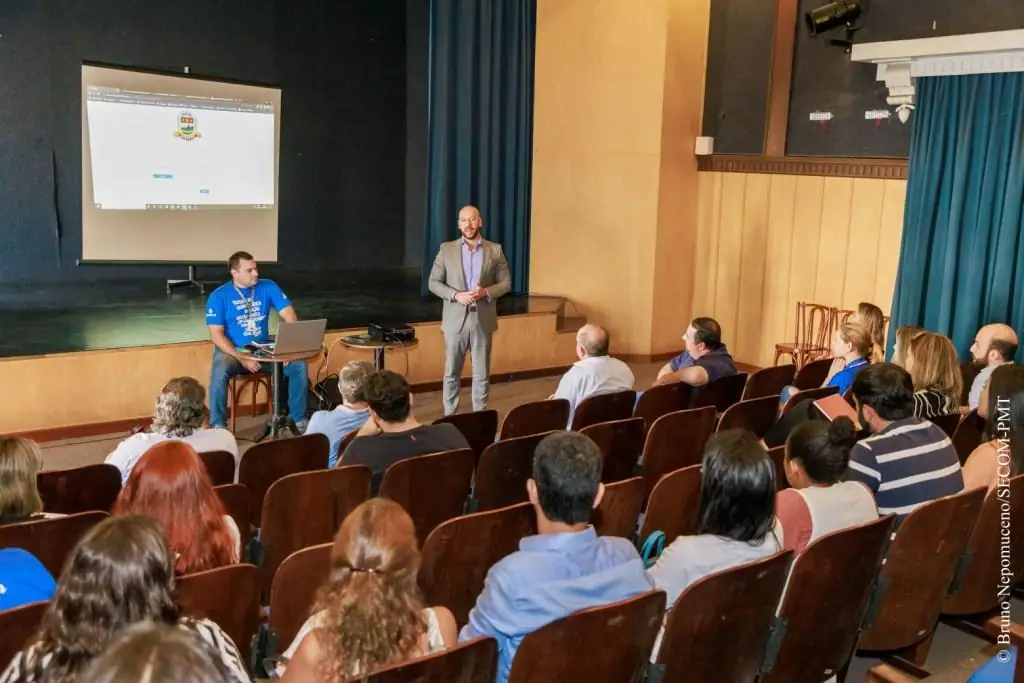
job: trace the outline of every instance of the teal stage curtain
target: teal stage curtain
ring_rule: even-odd
[[[502,244],[509,264],[513,292],[528,292],[533,99],[536,0],[430,0],[430,40],[426,234],[424,242],[423,293],[440,242],[458,238],[457,219],[458,209],[467,203],[479,206],[484,219],[484,237]]]
[[[917,107],[914,115],[902,244],[889,333],[890,350],[896,328],[913,324],[951,337],[962,355],[967,353],[978,327],[991,322],[1004,322],[1024,333],[1024,88],[1024,73],[919,78],[917,82]]]

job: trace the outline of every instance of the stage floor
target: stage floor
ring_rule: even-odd
[[[164,280],[150,278],[131,281],[109,281],[55,285],[0,285],[0,358],[134,347],[201,341],[209,339],[205,322],[205,298],[221,282],[209,281],[203,296],[196,288],[182,289],[167,295]],[[300,272],[267,266],[261,269],[261,276],[277,281],[292,300],[301,319],[326,318],[329,331],[365,327],[370,321],[386,324],[439,322],[442,305],[436,297],[420,295],[420,271],[402,268],[333,272]],[[510,294],[498,300],[499,315],[562,310],[565,302],[562,298]]]

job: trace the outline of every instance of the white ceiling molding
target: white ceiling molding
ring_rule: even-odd
[[[914,79],[924,77],[994,73],[1024,71],[1024,30],[1005,31],[908,40],[854,44],[851,53],[851,61],[877,64],[877,79],[885,82],[889,90],[888,103],[895,107],[900,120],[906,122],[914,105]]]

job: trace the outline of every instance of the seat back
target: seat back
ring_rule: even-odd
[[[213,487],[226,512],[234,521],[239,530],[242,543],[241,553],[240,557],[243,557],[251,531],[251,519],[249,493],[245,486],[241,484],[228,484]]]
[[[976,409],[971,411],[962,418],[954,432],[952,442],[957,452],[961,465],[965,463],[970,454],[981,444],[985,427],[985,420],[978,415]]]
[[[952,440],[957,428],[961,420],[961,415],[957,413],[955,414],[941,415],[930,419],[930,421],[941,429]]]
[[[819,387],[807,389],[794,394],[787,400],[782,409],[782,413],[785,414],[797,404],[807,400],[817,400],[834,394],[838,394],[838,387],[832,386],[827,387]]]
[[[233,454],[227,451],[208,451],[199,453],[200,458],[204,464],[213,486],[220,486],[234,483],[236,466],[235,458]]]
[[[714,681],[718,683],[747,683],[755,680],[761,667],[776,609],[784,587],[793,555],[792,551],[784,551],[762,560],[711,574],[691,584],[679,597],[667,615],[663,637],[656,662],[665,669],[664,681]]]
[[[696,390],[696,396],[693,402],[693,408],[699,408],[709,406],[714,407],[718,413],[724,412],[729,407],[740,401],[745,388],[747,377],[747,373],[736,373],[738,374],[720,378]]]
[[[267,441],[255,445],[243,454],[239,467],[239,483],[244,484],[249,492],[252,525],[259,526],[265,493],[275,481],[287,475],[316,470],[326,469],[329,455],[329,440],[324,434],[312,434],[299,437]]]
[[[603,394],[593,395],[583,400],[577,406],[573,418],[571,429],[578,432],[589,425],[631,418],[636,402],[636,392],[632,390],[623,390]]]
[[[358,435],[358,430],[351,430],[339,443],[337,458],[338,462],[342,461],[343,455],[348,446]]]
[[[236,564],[178,577],[176,584],[176,594],[184,615],[211,620],[223,629],[237,646],[244,662],[250,661],[253,638],[259,629],[260,613],[259,569],[251,564]]]
[[[65,517],[32,520],[18,523],[0,525],[0,548],[16,547],[28,551],[38,559],[54,578],[59,579],[68,555],[83,536],[94,526],[108,517],[107,512],[93,511],[73,514]]]
[[[260,537],[265,553],[261,568],[263,591],[269,595],[274,575],[281,563],[290,555],[300,549],[332,541],[346,516],[370,497],[372,473],[366,466],[344,466],[336,469],[299,473],[280,478],[268,489],[263,505]]]
[[[691,385],[679,382],[656,386],[642,392],[635,406],[633,416],[645,418],[648,431],[656,420],[667,414],[689,409],[692,402],[694,389]]]
[[[778,397],[784,387],[793,384],[796,372],[796,364],[783,365],[766,367],[756,371],[749,376],[741,400],[746,400],[771,396]]]
[[[640,532],[640,541],[646,540],[654,531],[661,531],[666,537],[666,545],[682,535],[695,535],[697,531],[702,476],[701,465],[697,464],[686,467],[664,475],[655,486],[647,502],[647,506]]]
[[[506,416],[501,426],[500,439],[503,440],[567,429],[569,419],[570,405],[567,399],[558,398],[532,402],[519,405],[511,409]]]
[[[768,454],[772,461],[776,480],[776,489],[780,491],[790,487],[785,470],[785,452],[786,446],[784,444],[767,450]]]
[[[665,592],[654,591],[621,601],[572,613],[526,635],[518,649],[509,674],[508,683],[534,683],[538,681],[557,681],[561,683],[592,683],[599,681],[622,683],[638,683],[643,680],[652,647],[662,621],[665,605]]]
[[[764,437],[777,420],[779,403],[777,395],[740,401],[725,410],[718,422],[717,431],[721,432],[731,429],[745,429],[755,434],[759,439]]]
[[[618,536],[632,540],[636,534],[638,521],[645,497],[646,492],[644,479],[640,476],[605,485],[604,495],[599,505],[593,512],[592,522],[598,534],[604,536]]]
[[[474,497],[477,502],[477,511],[491,510],[527,501],[526,482],[531,477],[534,453],[538,444],[549,433],[539,433],[526,436],[504,439],[487,447],[478,462],[474,478]]]
[[[581,433],[591,438],[598,446],[602,454],[603,461],[602,474],[602,482],[607,483],[619,481],[633,476],[644,447],[645,423],[643,418],[635,417],[626,419],[594,424],[582,429]]]
[[[465,438],[474,454],[474,462],[478,461],[485,448],[495,442],[498,426],[498,414],[496,410],[492,409],[465,413],[457,413],[434,420],[433,424],[449,423],[455,426]]]
[[[648,496],[663,475],[688,466],[701,463],[706,444],[714,430],[716,413],[713,407],[679,411],[660,417],[649,430],[645,442],[641,460],[643,475],[646,482]]]
[[[508,507],[456,517],[441,524],[430,533],[422,548],[418,581],[427,605],[443,605],[449,608],[460,626],[467,622],[469,613],[484,588],[484,580],[491,567],[500,560],[518,549],[520,539],[536,533],[535,516],[531,505],[522,503]]]
[[[121,471],[111,464],[93,464],[65,470],[39,472],[37,476],[37,487],[46,512],[66,514],[94,511],[109,512],[121,491]]]
[[[771,669],[759,679],[759,683],[789,683],[793,681],[825,681],[841,669],[853,651],[874,581],[888,545],[894,519],[891,514],[876,520],[828,534],[810,543],[796,559],[778,615],[786,625],[785,633]]]
[[[405,459],[389,466],[383,475],[379,495],[399,503],[412,518],[421,544],[438,525],[463,513],[474,468],[473,450],[467,448],[448,451]]]
[[[44,615],[50,604],[50,601],[39,601],[0,611],[0,667],[6,668],[14,657],[32,641],[38,632]]]
[[[929,636],[932,632],[958,563],[976,523],[986,490],[979,488],[935,500],[918,507],[903,520],[891,544],[878,582],[885,591],[873,622],[862,631],[858,649],[876,651],[889,651],[911,647]]]
[[[287,557],[279,566],[274,576],[270,593],[270,611],[268,624],[274,633],[274,640],[267,656],[275,656],[286,649],[295,638],[304,622],[310,616],[314,606],[317,592],[326,581],[330,571],[332,543],[325,543],[296,551]]]
[[[436,653],[404,662],[379,670],[375,673],[359,680],[368,683],[489,683],[495,679],[498,665],[497,642],[493,638],[483,637],[465,642]]]
[[[805,363],[796,373],[793,382],[794,386],[802,391],[820,388],[827,376],[833,362],[831,357],[821,358]]]
[[[1019,577],[1024,569],[1024,550],[1019,543],[1009,543],[1009,556],[1003,565],[1001,527],[1004,505],[1009,504],[1008,526],[1002,528],[1015,529],[1024,528],[1024,473],[1011,478],[1008,483],[1009,494],[1001,497],[998,489],[987,494],[963,556],[960,569],[949,594],[945,597],[942,608],[942,614],[961,615],[977,614],[997,609],[1002,598],[995,587],[1003,586],[1003,566],[1010,577]]]

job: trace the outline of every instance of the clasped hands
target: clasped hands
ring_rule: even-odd
[[[455,295],[455,300],[463,305],[469,306],[479,300],[487,297],[487,292],[485,288],[479,285],[472,290],[457,292]]]

